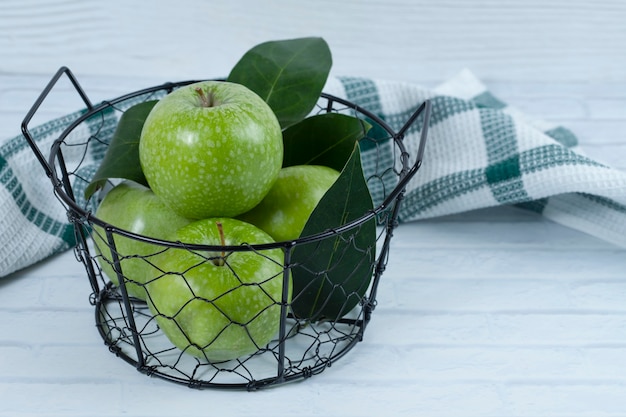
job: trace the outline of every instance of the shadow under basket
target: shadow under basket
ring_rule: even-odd
[[[51,181],[54,194],[65,209],[74,229],[77,259],[84,265],[93,292],[89,300],[95,306],[95,322],[101,336],[110,351],[143,373],[195,388],[221,388],[254,390],[308,378],[321,372],[347,353],[362,339],[376,305],[377,287],[389,259],[390,241],[398,224],[398,212],[406,187],[421,165],[430,114],[430,102],[418,103],[409,118],[395,131],[379,117],[353,103],[328,94],[321,95],[313,114],[333,112],[354,116],[367,122],[371,127],[360,142],[362,167],[375,208],[352,221],[311,236],[305,236],[293,241],[231,247],[193,245],[154,239],[117,228],[95,217],[96,208],[113,181],[89,199],[84,198],[84,192],[106,151],[122,114],[135,104],[160,98],[177,88],[196,81],[169,83],[140,90],[95,105],[91,102],[69,69],[63,67],[56,73],[22,122],[23,134]],[[160,328],[160,320],[176,321],[176,315],[168,316],[133,294],[132,288],[138,286],[131,273],[131,263],[153,264],[153,258],[169,251],[191,252],[200,255],[219,251],[252,252],[254,256],[264,256],[271,251],[281,253],[280,273],[268,278],[280,282],[279,297],[270,297],[266,310],[277,330],[269,343],[257,344],[253,337],[252,322],[231,321],[232,332],[246,332],[255,346],[254,352],[229,360],[213,360],[202,356],[204,347],[194,342],[187,346],[175,346]],[[28,124],[63,75],[67,77],[87,107],[83,110],[56,120],[56,132],[43,134],[40,129],[29,129]],[[123,253],[118,247],[122,239],[136,240],[152,247],[151,253]],[[316,292],[321,313],[302,314],[297,302],[312,292]],[[197,297],[188,303],[205,303],[215,310],[220,310],[218,298]],[[404,138],[409,133],[416,137],[413,155],[407,149]],[[171,273],[160,269],[154,276],[154,282]],[[41,150],[44,145],[51,145],[50,155],[44,155]],[[296,285],[296,278],[303,276],[311,281]],[[361,239],[366,230],[372,232],[372,239]],[[112,281],[104,268],[116,271]],[[353,266],[340,265],[347,259],[352,259]],[[149,300],[150,283],[144,289]],[[185,279],[185,274],[177,274],[178,279]],[[205,254],[205,263],[212,259]],[[346,275],[337,277],[337,270]]]

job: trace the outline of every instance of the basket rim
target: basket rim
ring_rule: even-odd
[[[401,168],[398,174],[398,180],[395,186],[378,206],[346,224],[311,235],[298,237],[297,239],[261,244],[248,243],[232,246],[193,244],[163,239],[152,238],[117,227],[98,218],[93,212],[82,207],[77,203],[70,183],[59,177],[57,169],[51,169],[50,181],[53,185],[54,192],[63,203],[67,205],[65,209],[74,213],[74,220],[79,219],[94,224],[111,233],[165,247],[181,248],[189,250],[207,251],[224,250],[232,251],[267,250],[281,248],[285,250],[300,244],[320,241],[352,229],[370,220],[390,207],[404,192],[407,184],[421,165],[421,154],[413,166],[409,166],[409,155],[403,141],[404,133],[395,131],[380,117],[372,112],[350,101],[322,91],[319,97],[328,100],[328,108],[334,102],[341,104],[371,119],[386,131],[399,149],[399,156]],[[137,90],[108,100],[104,100],[88,109],[64,129],[54,141],[50,149],[48,160],[50,168],[59,167],[63,173],[62,177],[66,178],[65,167],[61,147],[68,135],[87,119],[104,110],[126,100],[143,95],[160,91],[170,92],[177,88],[205,80],[187,80],[175,82],[169,82]],[[421,112],[427,102],[423,102],[412,119],[416,119],[416,114]],[[421,140],[422,146],[425,138],[425,131]]]

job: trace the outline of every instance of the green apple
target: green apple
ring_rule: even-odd
[[[165,203],[182,216],[195,219],[214,217],[234,217],[249,210],[261,201],[273,184],[282,165],[283,147],[281,127],[274,113],[263,99],[243,85],[222,81],[205,81],[181,87],[161,99],[153,108],[146,119],[140,136],[139,153],[141,167],[150,187]]]
[[[205,252],[177,248],[162,255],[160,264],[167,273],[147,284],[148,304],[162,331],[176,347],[192,355],[214,362],[231,360],[258,351],[276,337],[279,328],[283,298],[284,256],[281,249],[273,249],[264,251]],[[196,221],[178,230],[172,240],[193,244],[224,246],[273,243],[273,238],[253,225],[232,218],[210,218]],[[287,282],[288,296],[291,297],[291,282]]]
[[[171,210],[148,188],[131,181],[125,181],[117,185],[106,194],[96,211],[95,217],[117,228],[141,235],[159,239],[164,239],[176,230],[192,221],[178,215]],[[125,283],[128,294],[145,300],[145,291],[143,285],[148,280],[161,273],[154,265],[156,256],[165,248],[120,235],[114,235],[114,241],[123,274],[126,278]],[[99,226],[95,226],[92,234],[95,247],[99,255],[98,261],[104,274],[115,284],[119,285],[118,277],[113,268],[113,259],[104,230]]]
[[[293,240],[299,237],[308,219],[316,206],[327,191],[334,183],[341,173],[329,167],[318,165],[297,165],[284,168],[280,171],[278,177],[273,186],[260,204],[248,212],[243,214],[239,218],[255,225],[265,231],[277,241]]]

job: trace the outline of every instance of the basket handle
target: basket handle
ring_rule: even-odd
[[[23,120],[21,126],[21,130],[23,135],[29,144],[38,160],[44,169],[48,177],[52,178],[53,169],[41,151],[29,129],[28,125],[40,107],[52,90],[62,76],[66,75],[89,110],[93,109],[93,105],[80,85],[72,73],[69,68],[62,66],[55,74],[41,93]]]
[[[417,172],[421,166],[428,134],[428,130],[430,123],[431,111],[432,105],[431,101],[428,99],[422,103],[398,132],[397,134],[400,139],[404,139],[404,137],[409,128],[413,125],[418,118],[423,113],[422,125],[417,153],[414,165],[409,168],[406,172],[406,176],[402,180],[399,188],[406,186],[411,179]],[[401,156],[408,159],[408,154]]]

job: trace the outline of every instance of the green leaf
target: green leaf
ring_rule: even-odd
[[[293,313],[299,318],[314,321],[326,319],[337,320],[353,309],[363,298],[370,284],[376,252],[376,225],[374,216],[357,227],[316,242],[303,243],[295,246],[292,256],[293,297],[292,304]],[[365,215],[373,210],[373,203],[363,173],[359,148],[355,145],[351,156],[334,185],[329,190],[318,204],[306,224],[301,236],[308,236],[326,231],[346,224]]]
[[[371,127],[368,123],[356,117],[334,113],[326,113],[306,118],[283,131],[284,150],[283,167],[298,165],[324,165],[341,171],[350,157],[357,142],[362,139]]]
[[[113,178],[128,179],[144,185],[148,185],[139,162],[139,141],[144,122],[149,113],[157,102],[157,100],[151,100],[132,106],[122,115],[103,159],[91,182],[85,190],[85,198],[89,199],[96,191],[102,187],[107,180]]]
[[[273,110],[283,128],[298,122],[308,115],[315,105],[326,82],[332,65],[332,59],[329,47],[322,38],[312,37],[275,41],[262,43],[254,47],[244,54],[231,71],[226,81],[239,83],[249,88],[263,98]]]

